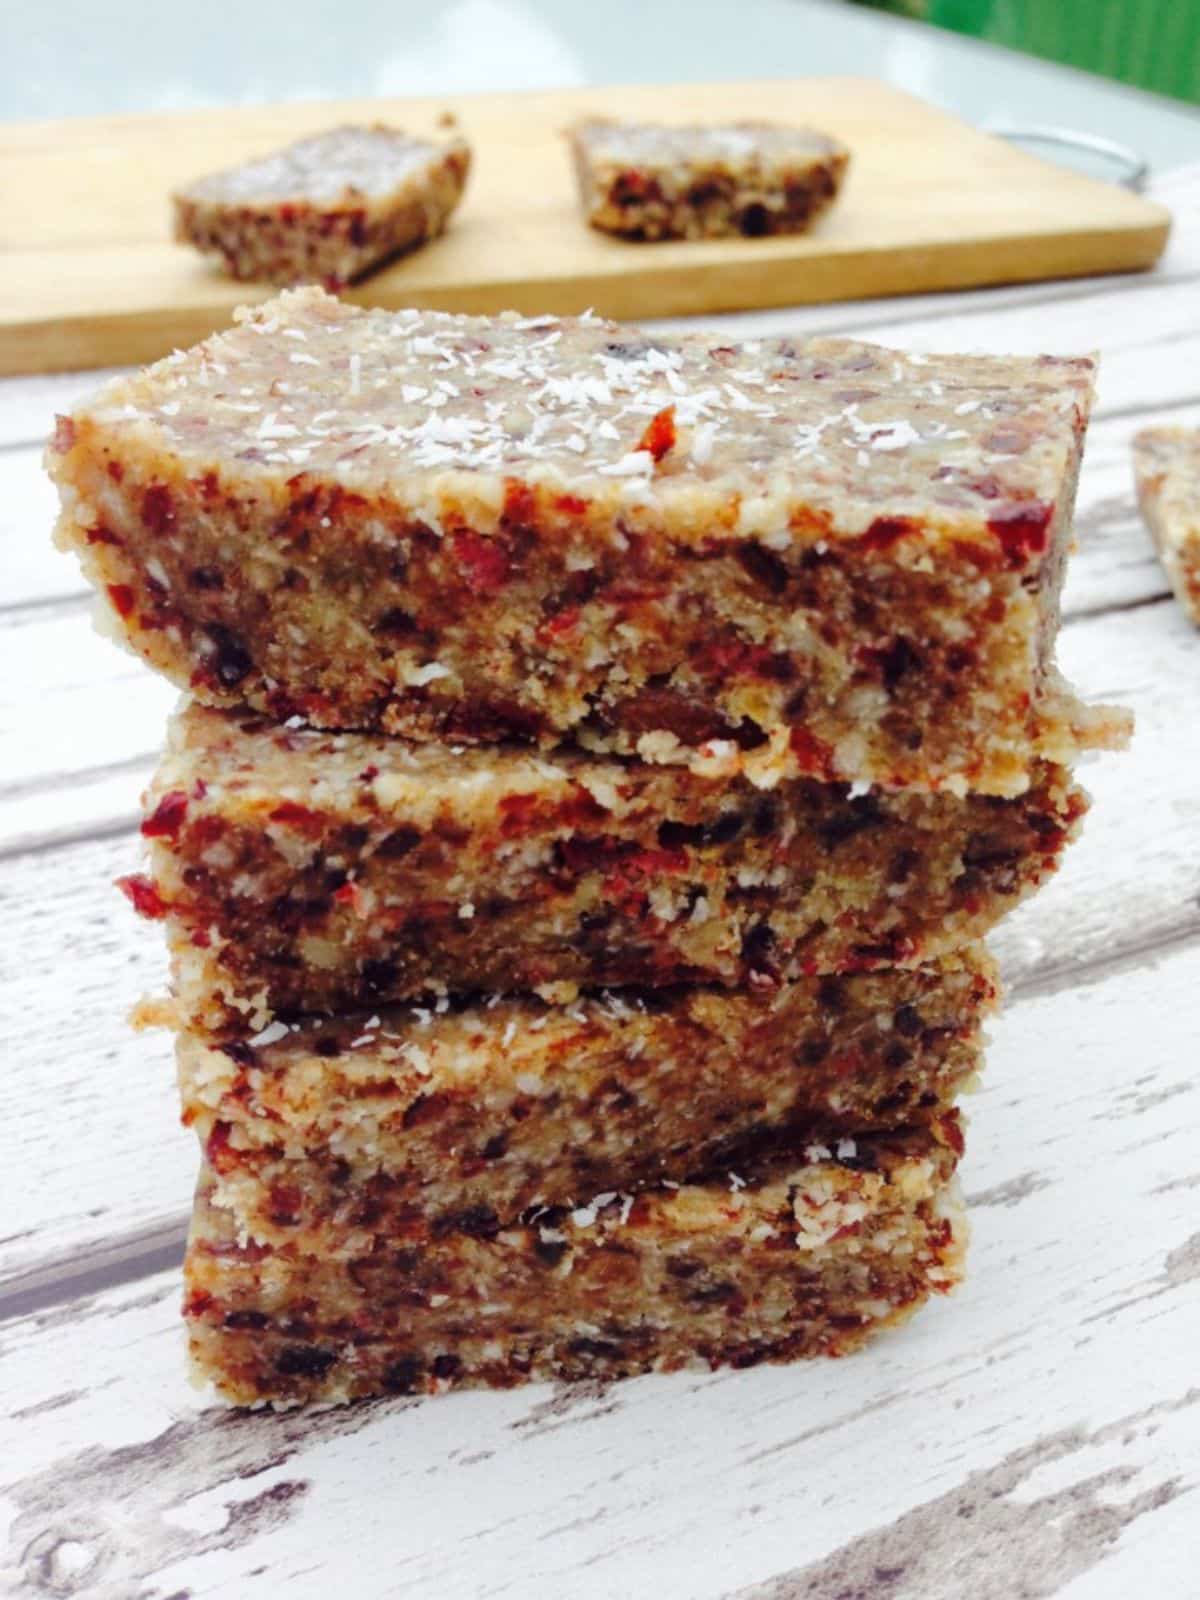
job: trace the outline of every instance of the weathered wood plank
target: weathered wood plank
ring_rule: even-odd
[[[1133,973],[1014,1005],[998,1029],[986,1086],[973,1102],[966,1185],[976,1213],[971,1280],[964,1291],[863,1356],[832,1365],[638,1381],[608,1390],[508,1392],[300,1414],[235,1416],[203,1408],[181,1377],[174,1273],[7,1325],[4,1344],[8,1381],[0,1448],[24,1469],[3,1491],[9,1580],[86,1575],[85,1593],[248,1593],[252,1573],[304,1600],[344,1584],[457,1600],[489,1594],[549,1600],[647,1593],[711,1600],[792,1573],[758,1595],[824,1597],[871,1591],[873,1566],[894,1568],[890,1600],[948,1600],[966,1593],[1007,1600],[1013,1570],[1038,1574],[1038,1594],[1122,1600],[1133,1591],[1175,1595],[1200,1481],[1193,1357],[1200,1331],[1200,1247],[1194,1214],[1200,1093],[1188,1064],[1195,1022],[1176,1002],[1200,984],[1200,942]]]

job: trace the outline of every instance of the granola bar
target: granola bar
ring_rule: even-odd
[[[172,196],[175,239],[221,258],[233,278],[284,284],[318,281],[332,288],[360,277],[388,258],[419,246],[441,233],[461,198],[470,165],[470,148],[461,137],[436,143],[378,124],[370,126],[343,126],[304,138],[270,155],[193,182]]]
[[[1050,664],[1079,457],[1094,375],[1090,358],[914,357],[851,341],[766,339],[733,346],[710,334],[654,336],[604,321],[366,311],[307,288],[240,315],[239,326],[107,388],[58,425],[46,460],[64,503],[57,534],[104,596],[111,625],[151,663],[213,704],[246,701],[276,717],[466,743],[520,737],[549,747],[572,735],[590,748],[664,762],[720,762],[766,787],[787,774],[1013,795],[1028,787],[1039,754],[1058,761],[1125,735],[1119,716],[1089,714],[1060,689]]]
[[[810,1141],[846,1150],[849,1137],[892,1129],[945,1111],[980,1069],[983,1022],[997,1003],[997,972],[980,945],[930,968],[801,981],[766,991],[617,991],[554,1007],[529,996],[317,1019],[212,1044],[186,1031],[176,1045],[185,1122],[198,1134],[214,1181],[214,1202],[231,1210],[241,1230],[256,1241],[297,1244],[309,1254],[356,1253],[371,1232],[415,1243],[469,1223],[485,1230],[507,1223],[532,1206],[574,1204],[603,1191],[627,1191],[761,1160],[765,1152]]]
[[[601,1195],[574,1211],[548,1210],[505,1229],[449,1232],[417,1249],[383,1236],[351,1259],[241,1242],[229,1213],[212,1204],[210,1180],[202,1176],[185,1269],[185,1309],[195,1370],[235,1404],[346,1399],[378,1394],[432,1393],[462,1385],[512,1386],[534,1379],[611,1379],[654,1370],[735,1365],[849,1353],[876,1331],[902,1320],[933,1292],[946,1293],[960,1278],[966,1228],[953,1175],[962,1136],[952,1112],[929,1129],[861,1141],[840,1161],[819,1150],[747,1176],[629,1195]]]
[[[281,727],[251,713],[220,712],[192,704],[174,719],[167,753],[144,801],[150,872],[123,881],[136,907],[167,922],[180,1003],[197,1027],[219,1030],[238,1017],[262,1027],[272,1015],[372,1006],[441,990],[529,990],[539,986],[775,982],[823,972],[917,965],[979,936],[1053,872],[1086,807],[1085,797],[1061,767],[1040,766],[1027,792],[1013,799],[875,790],[854,794],[844,786],[793,777],[765,795],[748,782],[563,749],[550,756],[517,746],[443,748],[381,737]]]
[[[820,133],[759,122],[671,127],[594,119],[573,126],[569,135],[584,216],[594,229],[638,240],[685,239],[735,235],[752,237],[804,231],[829,206],[839,191],[850,154],[844,146]]]
[[[1200,625],[1200,429],[1165,426],[1143,430],[1133,439],[1134,467],[1140,505],[1163,566],[1178,601],[1192,621]]]

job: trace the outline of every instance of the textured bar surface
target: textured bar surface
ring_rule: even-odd
[[[432,1392],[459,1385],[511,1386],[532,1379],[605,1379],[688,1366],[735,1366],[851,1352],[873,1332],[906,1317],[931,1292],[946,1292],[959,1279],[966,1227],[952,1177],[962,1137],[952,1113],[928,1129],[863,1142],[842,1162],[816,1149],[768,1170],[718,1183],[597,1198],[572,1212],[549,1211],[487,1237],[453,1231],[417,1250],[382,1237],[368,1252],[349,1260],[239,1243],[230,1218],[210,1202],[208,1178],[201,1179],[186,1266],[186,1310],[194,1366],[227,1398],[241,1404]]]
[[[167,919],[181,1001],[198,1027],[219,1031],[237,1016],[259,1027],[272,1015],[363,1007],[442,990],[527,990],[550,984],[770,983],[820,972],[916,965],[975,939],[1054,871],[1087,801],[1062,768],[1041,765],[1030,789],[1016,799],[876,790],[852,797],[846,787],[792,778],[765,794],[746,781],[562,750],[549,757],[518,746],[446,749],[379,737],[280,728],[252,714],[220,712],[193,705],[174,718],[169,749],[145,801],[151,875],[125,881],[135,905]]]
[[[331,287],[356,279],[389,257],[415,248],[441,233],[462,195],[470,164],[470,149],[461,138],[442,143],[415,138],[382,125],[340,127],[302,139],[271,155],[194,182],[172,196],[175,238],[221,258],[233,278],[285,284],[315,282]]]
[[[1050,664],[1078,462],[1093,383],[1091,359],[910,356],[850,341],[770,339],[735,346],[705,334],[651,336],[598,319],[464,318],[419,311],[362,311],[307,288],[245,313],[234,329],[109,387],[58,425],[46,460],[64,501],[58,532],[106,599],[109,623],[150,662],[212,703],[248,702],[278,718],[467,742],[519,737],[551,746],[571,734],[590,747],[668,763],[718,759],[768,785],[787,775],[1012,794],[1027,786],[1037,755],[1067,762],[1081,746],[1120,740],[1122,719],[1088,712],[1060,689]]]
[[[576,124],[569,133],[584,216],[593,228],[634,239],[697,238],[735,235],[754,236],[803,231],[829,206],[839,191],[850,153],[834,140],[814,131],[753,122],[676,127],[598,120]]]
[[[1136,485],[1142,512],[1175,595],[1190,619],[1200,625],[1200,430],[1180,427],[1145,429],[1135,437],[1133,447]]]
[[[998,996],[995,968],[980,945],[963,952],[960,965],[809,980],[760,993],[692,989],[604,994],[563,1008],[521,997],[437,1011],[399,1009],[269,1028],[257,1037],[210,1044],[187,1032],[177,1042],[184,1119],[198,1134],[216,1185],[216,1199],[256,1241],[299,1243],[308,1253],[355,1252],[374,1231],[415,1243],[468,1219],[483,1230],[507,1223],[535,1204],[574,1204],[603,1191],[626,1191],[761,1160],[770,1149],[888,1130],[945,1111],[981,1066],[983,1025]]]

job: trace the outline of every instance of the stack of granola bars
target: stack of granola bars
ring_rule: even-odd
[[[843,340],[719,343],[711,336],[654,337],[599,320],[365,312],[303,289],[243,315],[237,328],[109,388],[58,426],[48,459],[63,500],[59,541],[78,550],[125,640],[194,696],[177,712],[143,820],[151,867],[124,887],[168,931],[184,1116],[203,1143],[185,1306],[199,1368],[235,1401],[349,1396],[844,1353],[958,1278],[965,1232],[953,1174],[963,1145],[955,1098],[976,1072],[997,982],[980,937],[1054,869],[1086,806],[1068,768],[1077,751],[1120,741],[1120,720],[1080,707],[1053,672],[1057,603],[1094,370],[1089,359],[918,358]]]

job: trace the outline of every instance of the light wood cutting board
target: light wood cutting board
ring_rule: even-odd
[[[1170,214],[1138,196],[1039,161],[881,82],[852,79],[806,80],[306,104],[0,126],[0,373],[51,371],[149,360],[227,324],[232,308],[272,291],[231,282],[206,260],[170,241],[168,195],[173,185],[341,121],[387,120],[413,131],[432,130],[440,113],[451,110],[475,148],[475,166],[464,202],[446,237],[367,280],[349,296],[365,303],[476,311],[575,312],[588,308],[627,319],[937,290],[1149,267],[1165,246]],[[839,203],[808,237],[644,244],[610,240],[581,224],[562,128],[588,113],[678,122],[752,117],[811,125],[842,138],[853,152],[849,177]]]

